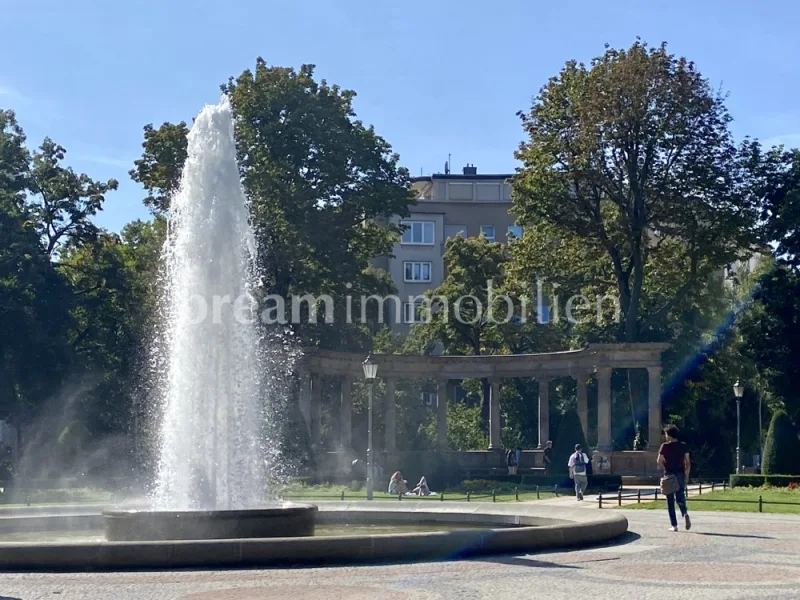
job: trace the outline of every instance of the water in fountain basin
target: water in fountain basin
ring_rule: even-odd
[[[254,234],[250,224],[248,203],[241,186],[236,156],[231,108],[226,98],[217,105],[206,106],[197,117],[188,136],[188,152],[179,193],[172,199],[168,238],[163,256],[165,262],[163,339],[163,406],[157,478],[153,502],[155,509],[168,510],[246,508],[260,503],[264,495],[266,460],[263,444],[261,386],[264,370],[253,297],[257,281]]]

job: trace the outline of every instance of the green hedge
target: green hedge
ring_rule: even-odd
[[[796,475],[800,474],[800,466],[798,466],[797,458],[800,453],[800,440],[797,432],[790,418],[785,411],[778,410],[773,416],[764,445],[761,473],[765,475],[791,474]]]
[[[796,483],[800,486],[800,476],[794,475],[760,475],[742,474],[738,475],[732,474],[730,477],[730,487],[760,487],[766,485],[777,487],[788,487],[790,483]]]

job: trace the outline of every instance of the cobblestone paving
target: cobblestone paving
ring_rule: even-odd
[[[621,543],[589,549],[433,563],[302,569],[54,574],[36,573],[0,573],[0,600],[84,599],[91,600],[391,600],[403,598],[476,600],[482,599],[503,600],[585,598],[609,600],[686,599],[764,600],[800,598],[800,516],[695,512],[692,532],[669,533],[666,512],[625,511],[632,532]]]

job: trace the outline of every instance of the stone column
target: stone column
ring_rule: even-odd
[[[299,409],[304,420],[306,431],[310,431],[311,417],[311,398],[312,394],[311,387],[311,378],[310,374],[302,370],[299,375],[298,395]]]
[[[538,422],[538,448],[542,449],[550,438],[549,425],[549,377],[538,377],[539,391]]]
[[[597,369],[596,375],[598,388],[598,450],[606,451],[610,451],[612,446],[611,439],[611,423],[612,417],[611,394],[611,377],[612,369],[607,367]]]
[[[492,450],[500,449],[502,446],[501,440],[500,405],[501,379],[495,379],[490,380],[491,388],[490,400],[489,431],[489,449]]]
[[[437,381],[437,426],[436,445],[439,450],[447,450],[447,379],[442,379]]]
[[[352,449],[352,408],[353,404],[352,391],[352,380],[348,376],[341,379],[341,397],[340,420],[340,439],[341,449],[345,451]]]
[[[385,438],[384,449],[390,455],[396,453],[396,418],[395,389],[396,381],[394,377],[385,378]]]
[[[311,378],[311,392],[310,415],[310,420],[309,435],[312,447],[318,449],[321,444],[321,421],[322,379],[318,374],[313,374]]]
[[[648,428],[648,450],[659,450],[661,439],[661,430],[662,426],[661,419],[662,412],[661,401],[661,384],[662,366],[653,366],[647,368],[649,377],[648,398],[649,427]]]
[[[587,377],[584,372],[576,377],[577,401],[577,412],[583,430],[584,438],[588,440],[588,436],[589,432],[588,427],[588,412],[587,389]]]

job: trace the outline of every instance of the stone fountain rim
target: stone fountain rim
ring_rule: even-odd
[[[195,519],[200,518],[229,519],[238,518],[255,518],[306,513],[307,512],[318,512],[318,508],[315,504],[293,503],[289,503],[279,506],[256,507],[244,509],[191,509],[169,510],[152,510],[144,508],[114,508],[104,509],[101,514],[105,517],[133,518],[137,517],[170,518],[179,518],[183,517]]]
[[[570,509],[532,504],[512,505],[454,503],[440,509],[429,502],[407,502],[390,505],[363,502],[345,503],[321,503],[319,515],[350,515],[368,517],[379,512],[404,520],[413,521],[421,517],[439,514],[445,520],[464,519],[480,522],[485,518],[488,528],[499,522],[519,524],[513,528],[344,536],[335,536],[128,542],[22,543],[0,544],[0,568],[9,571],[63,571],[202,568],[219,568],[351,564],[367,562],[437,560],[483,555],[516,553],[601,544],[622,536],[628,531],[628,522],[624,514],[582,509]]]

